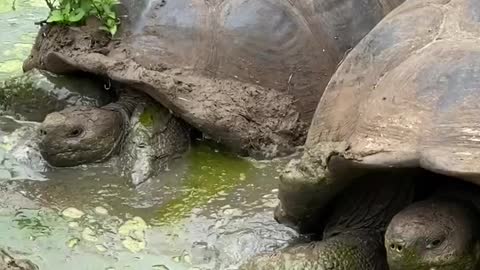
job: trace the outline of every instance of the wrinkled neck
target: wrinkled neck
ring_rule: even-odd
[[[338,197],[333,208],[333,212],[324,231],[324,237],[328,238],[333,235],[350,231],[371,231],[384,232],[392,217],[398,212],[409,204],[413,200],[414,190],[414,183],[415,173],[396,174],[399,172],[393,172],[389,173],[382,173],[374,175],[369,175],[364,178],[360,179],[348,189],[344,191],[343,196]]]
[[[102,107],[102,109],[114,111],[120,113],[122,117],[122,128],[121,135],[118,139],[111,151],[111,153],[115,152],[120,150],[127,135],[130,125],[130,119],[136,107],[142,99],[142,94],[132,90],[122,89],[119,93],[119,97],[117,101],[108,104]]]
[[[119,97],[117,101],[106,105],[103,108],[108,110],[117,111],[123,114],[127,121],[130,117],[131,117],[137,105],[141,99],[142,98],[142,94],[137,92],[133,90],[122,89],[119,94]]]

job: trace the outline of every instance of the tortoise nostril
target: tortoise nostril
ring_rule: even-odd
[[[389,246],[389,248],[393,251],[400,253],[402,252],[404,248],[403,244],[397,243],[391,243]]]
[[[47,131],[44,129],[40,129],[39,132],[41,136],[43,136],[47,135]]]

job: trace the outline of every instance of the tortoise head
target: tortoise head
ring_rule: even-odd
[[[387,229],[385,236],[385,243],[390,269],[394,270],[399,269],[425,270],[460,269],[477,269],[480,255],[478,233],[478,214],[473,206],[463,202],[438,199],[432,199],[415,203],[398,213],[392,220]]]
[[[124,132],[123,127],[124,119],[120,112],[98,108],[77,106],[65,109],[59,112],[55,112],[48,115],[40,126],[40,133],[41,137],[39,145],[40,151],[45,160],[52,166],[63,167],[75,166],[83,164],[103,161],[109,157],[114,152],[121,141]]]

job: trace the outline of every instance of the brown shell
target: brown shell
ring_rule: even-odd
[[[307,147],[330,142],[346,142],[350,149],[341,155],[355,163],[372,166],[421,167],[432,171],[460,177],[480,183],[480,117],[480,103],[477,99],[480,95],[480,2],[473,0],[409,0],[383,20],[350,54],[332,78],[319,105],[308,135]]]

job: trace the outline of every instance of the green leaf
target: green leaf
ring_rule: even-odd
[[[117,24],[114,24],[114,25],[110,27],[109,32],[111,33],[112,37],[116,34],[117,30]]]
[[[101,30],[103,30],[110,33],[112,37],[116,34],[117,30],[117,26],[116,24],[112,25],[108,25],[108,23],[105,25],[98,28]]]
[[[89,0],[82,0],[80,6],[80,8],[84,10],[86,14],[90,14],[91,10],[94,9],[92,5],[92,2]]]
[[[104,12],[104,14],[108,15],[108,14],[112,13],[112,12],[109,5],[105,3],[103,3],[102,6],[102,8]]]
[[[66,12],[64,13],[69,13],[71,10],[71,6],[70,2],[67,2],[65,5],[64,11]]]
[[[58,5],[58,8],[52,11],[48,18],[47,22],[51,23],[55,22],[67,25],[77,24],[83,20],[88,16],[96,16],[101,21],[103,25],[101,29],[109,32],[112,36],[115,35],[118,29],[119,21],[116,12],[115,5],[119,4],[120,0],[58,0]],[[45,0],[53,3],[57,0]]]
[[[83,9],[78,9],[73,13],[77,13],[75,15],[71,16],[68,18],[69,22],[78,22],[80,21],[85,17],[86,13]]]
[[[98,16],[98,12],[95,8],[92,8],[91,10],[90,8],[89,15],[95,16]]]
[[[115,24],[116,26],[116,21],[114,19],[110,19],[110,18],[106,20],[106,23],[105,23],[108,28],[110,28],[114,26]]]
[[[47,23],[58,22],[62,22],[64,21],[64,17],[61,11],[59,10],[55,10],[51,12],[49,18],[47,19]]]
[[[116,14],[113,12],[109,12],[111,13],[106,13],[106,16],[105,17],[116,20]]]

